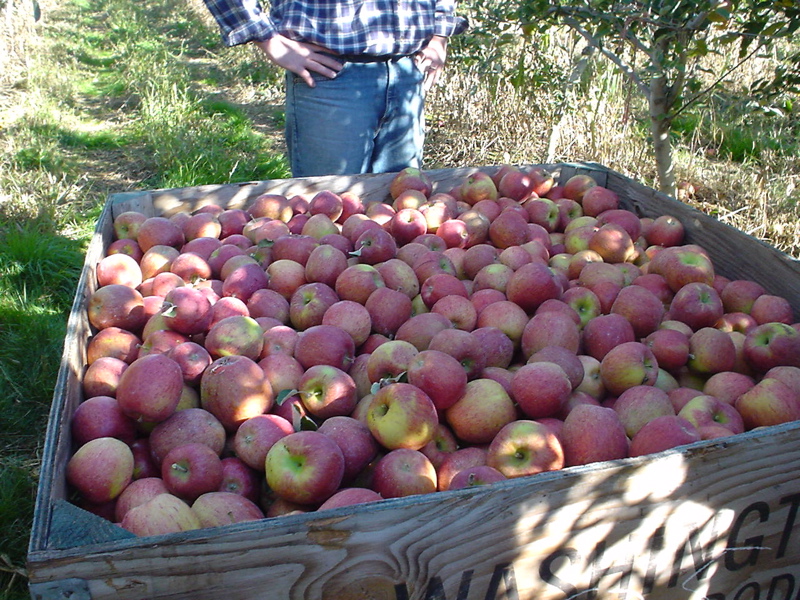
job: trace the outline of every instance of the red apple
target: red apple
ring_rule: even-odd
[[[498,432],[489,445],[486,458],[487,466],[494,468],[508,478],[526,476],[548,471],[559,470],[564,466],[564,454],[562,446],[552,431],[544,424],[531,420],[516,420],[507,424]]]

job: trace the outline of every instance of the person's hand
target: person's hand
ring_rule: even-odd
[[[447,54],[447,50],[448,38],[441,36],[434,36],[425,47],[416,54],[415,59],[417,66],[424,74],[423,89],[426,92],[436,85],[444,68]]]
[[[307,85],[314,87],[315,83],[311,75],[312,71],[329,78],[334,78],[342,67],[342,63],[327,54],[323,54],[320,47],[310,44],[295,41],[279,34],[277,34],[264,42],[254,42],[266,55],[273,63],[296,74],[304,80]]]

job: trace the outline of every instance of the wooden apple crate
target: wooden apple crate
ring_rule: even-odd
[[[267,190],[285,194],[353,190],[365,199],[385,199],[392,174],[351,177],[323,177],[116,194],[109,198],[88,251],[69,324],[48,427],[28,560],[31,596],[38,599],[293,599],[442,600],[616,598],[743,600],[797,600],[800,588],[800,423],[788,424],[648,456],[572,468],[484,487],[391,500],[329,511],[140,539],[68,502],[64,473],[71,450],[69,421],[81,399],[81,381],[91,329],[85,313],[86,300],[95,287],[94,267],[112,238],[112,217],[131,208],[149,215],[167,215],[212,202],[239,208]],[[625,206],[646,217],[669,213],[683,221],[689,240],[708,249],[719,272],[731,278],[750,278],[790,300],[800,315],[800,264],[770,246],[599,164],[545,164],[564,181],[575,172],[585,172],[622,196]],[[429,171],[440,190],[448,190],[476,168]]]

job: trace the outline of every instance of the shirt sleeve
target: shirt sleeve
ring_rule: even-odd
[[[435,17],[435,28],[434,35],[448,37],[461,33],[467,29],[468,24],[465,18],[456,15],[456,4],[454,0],[436,0]]]
[[[228,46],[233,46],[253,41],[265,41],[277,33],[276,27],[270,18],[267,12],[263,11],[258,0],[204,0],[207,7],[219,25],[222,35],[223,42]]]

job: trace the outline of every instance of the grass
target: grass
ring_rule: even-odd
[[[74,296],[85,249],[106,198],[113,192],[286,177],[288,172],[282,144],[282,74],[249,48],[222,49],[216,28],[200,0],[155,0],[144,5],[124,0],[41,2],[43,18],[35,22],[29,1],[0,3],[6,29],[0,34],[0,433],[0,599],[28,598],[24,568],[44,432],[64,338],[66,318]],[[505,163],[528,163],[591,160],[653,186],[655,175],[644,124],[645,106],[624,79],[595,57],[575,86],[566,81],[580,51],[573,36],[558,31],[537,39],[522,37],[511,26],[503,37],[481,35],[481,12],[470,15],[472,31],[452,43],[450,67],[429,99],[426,168]],[[674,132],[677,179],[692,182],[697,191],[686,202],[800,257],[800,172],[797,103],[786,97],[772,107],[757,107],[744,101],[747,75],[742,80],[680,117]]]

